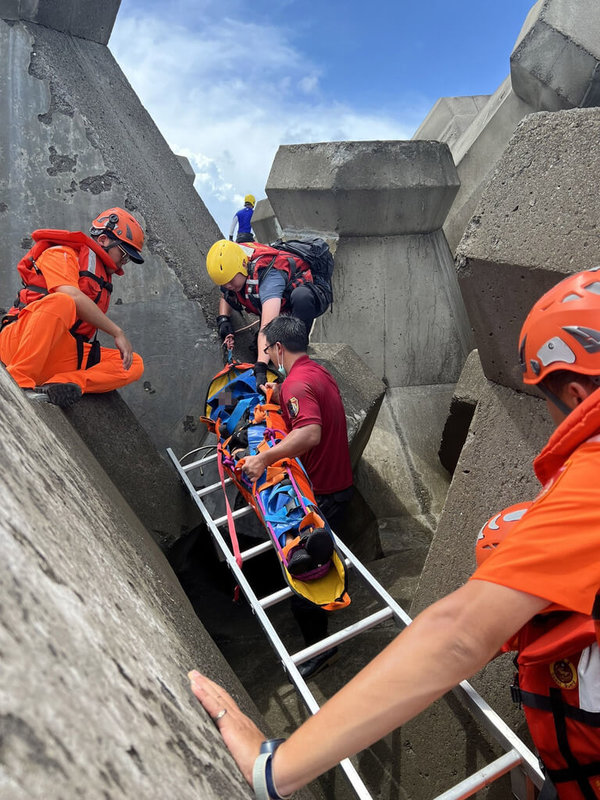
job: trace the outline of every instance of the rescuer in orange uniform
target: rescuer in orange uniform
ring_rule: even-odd
[[[544,394],[556,429],[533,464],[543,489],[502,541],[489,540],[480,544],[493,550],[465,585],[427,608],[380,654],[286,740],[263,741],[264,736],[223,689],[194,670],[190,674],[193,691],[217,725],[242,772],[262,800],[284,798],[345,758],[363,749],[406,722],[494,657],[506,642],[519,648],[519,684],[513,694],[525,705],[528,721],[549,777],[542,796],[564,800],[595,800],[600,797],[600,650],[600,490],[600,272],[600,267],[568,276],[535,303],[522,328],[518,349],[524,383],[537,386]]]
[[[124,275],[123,266],[130,261],[141,264],[144,233],[138,221],[124,209],[116,207],[104,211],[93,221],[89,237],[83,233],[50,229],[35,230],[32,235],[35,244],[19,263],[18,268],[23,284],[14,305],[3,319],[0,335],[0,358],[15,381],[34,399],[42,399],[63,407],[71,406],[85,393],[107,392],[138,380],[144,371],[142,359],[133,349],[123,330],[106,315],[110,301],[113,275]],[[116,349],[101,347],[96,337],[97,330],[103,331],[114,338]]]

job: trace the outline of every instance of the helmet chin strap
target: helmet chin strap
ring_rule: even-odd
[[[553,392],[546,387],[541,383],[536,386],[546,397],[549,401],[553,403],[561,412],[567,416],[571,413],[572,409],[565,403]]]

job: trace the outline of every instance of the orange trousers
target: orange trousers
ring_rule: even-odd
[[[101,347],[101,359],[99,363],[87,370],[77,368],[78,357],[76,341],[69,331],[76,319],[76,308],[74,300],[67,294],[56,292],[32,303],[23,310],[18,320],[6,326],[0,334],[0,359],[19,386],[23,388],[30,388],[47,383],[77,383],[84,393],[100,393],[119,388],[139,379],[144,371],[142,357],[134,353],[132,365],[128,371],[123,368],[120,352],[116,349]],[[83,364],[85,365],[91,344],[84,344]]]

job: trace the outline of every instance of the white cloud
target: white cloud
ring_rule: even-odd
[[[196,188],[221,229],[227,234],[231,218],[248,191],[261,198],[275,153],[280,144],[321,141],[410,138],[421,110],[404,122],[385,114],[366,114],[342,104],[328,101],[322,89],[323,65],[313,63],[290,43],[284,32],[274,27],[253,25],[233,16],[210,19],[211,3],[203,4],[201,31],[175,24],[172,20],[185,18],[180,7],[177,15],[171,15],[168,23],[150,6],[136,14],[123,4],[109,44],[127,78],[174,151],[188,157],[197,174]],[[236,10],[224,1],[221,14]]]

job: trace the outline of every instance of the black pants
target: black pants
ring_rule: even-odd
[[[237,243],[251,242],[255,241],[254,237],[252,233],[238,233],[236,240]]]
[[[294,594],[291,599],[291,609],[307,647],[326,637],[328,628],[328,612],[299,596]],[[320,509],[331,528],[336,534],[341,528],[348,504],[354,490],[350,487],[343,491],[328,495],[316,495],[315,498]]]
[[[290,303],[290,314],[299,319],[305,324],[307,335],[309,334],[314,320],[320,313],[320,305],[318,297],[312,286],[307,284],[303,284],[292,290],[289,301]]]

